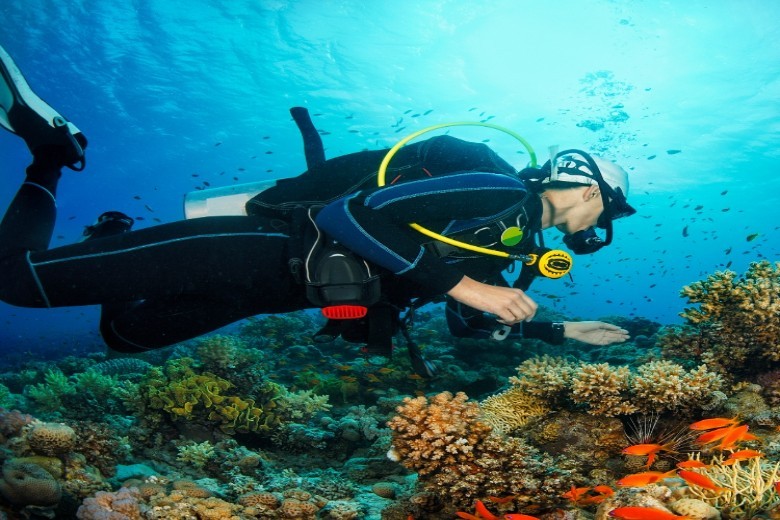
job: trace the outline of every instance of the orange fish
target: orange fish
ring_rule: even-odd
[[[688,516],[680,516],[657,509],[648,507],[620,507],[609,512],[609,516],[625,520],[667,520],[678,519],[693,520]]]
[[[499,520],[499,518],[490,512],[486,507],[482,501],[476,499],[475,506],[475,511],[478,517],[482,518],[486,520]]]
[[[719,446],[719,449],[724,450],[733,448],[737,442],[748,440],[756,440],[756,437],[748,433],[749,426],[746,424],[734,428],[723,437]]]
[[[655,483],[663,479],[672,477],[676,471],[672,470],[665,473],[655,471],[651,471],[632,474],[627,475],[615,483],[621,487],[640,487]]]
[[[729,489],[719,486],[706,475],[687,470],[681,470],[683,469],[677,471],[677,475],[688,483],[707,489],[718,492],[724,491]]]
[[[591,488],[589,487],[582,487],[576,488],[572,485],[570,490],[563,494],[561,496],[570,500],[575,503],[583,497]]]
[[[733,464],[738,461],[747,459],[752,458],[761,457],[763,454],[755,450],[748,449],[744,449],[732,453],[727,459],[722,462],[722,465],[729,465]]]
[[[492,502],[498,504],[503,504],[508,503],[515,499],[515,495],[511,495],[504,497],[488,496],[487,498]]]
[[[614,494],[614,490],[610,487],[605,485],[598,485],[593,488],[594,489],[592,490],[596,492],[606,496],[609,496]]]
[[[637,444],[628,447],[621,451],[624,454],[642,456],[648,456],[646,466],[649,470],[655,460],[657,455],[661,451],[671,451],[669,445],[653,444]]]
[[[676,464],[677,467],[682,469],[699,468],[707,468],[712,466],[707,464],[700,461],[691,459],[691,460],[682,461]]]
[[[774,490],[775,488],[776,493],[780,494],[780,482],[776,482],[774,485]]]
[[[463,519],[466,520],[484,520],[480,517],[469,513],[459,511],[455,513],[458,517]]]
[[[698,436],[695,440],[699,443],[704,444],[716,442],[722,439],[732,431],[734,427],[724,427],[709,431]]]
[[[690,425],[690,429],[699,431],[710,430],[724,427],[737,425],[739,421],[735,417],[734,419],[720,418],[709,418],[711,419],[706,419],[695,422]]]

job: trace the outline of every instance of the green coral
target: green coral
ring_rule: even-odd
[[[188,444],[177,446],[178,455],[177,456],[177,460],[190,464],[196,468],[200,469],[204,467],[210,460],[214,458],[216,454],[214,446],[208,441],[205,441],[201,443],[196,443],[192,442]]]
[[[166,411],[173,419],[188,420],[204,420],[217,423],[222,431],[231,434],[237,432],[270,432],[282,421],[275,411],[276,406],[275,399],[284,389],[270,382],[259,389],[256,398],[238,396],[227,393],[234,385],[229,381],[209,372],[195,373],[187,360],[182,365],[174,361],[167,364],[165,370],[155,369],[150,371],[143,394],[150,409]],[[173,374],[174,378],[170,378],[165,375]]]
[[[199,340],[196,352],[198,357],[204,366],[221,371],[239,369],[260,362],[263,357],[263,351],[249,348],[246,341],[238,337],[223,335],[213,335]]]
[[[8,387],[0,383],[0,407],[6,407],[13,401],[13,397]]]
[[[38,410],[45,412],[53,412],[62,408],[64,397],[76,394],[77,390],[76,385],[58,369],[48,369],[44,375],[44,382],[32,385],[28,385],[25,389],[25,394],[35,405]]]

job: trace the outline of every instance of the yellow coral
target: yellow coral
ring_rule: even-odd
[[[517,369],[520,377],[510,377],[508,381],[532,395],[550,399],[558,397],[570,386],[572,376],[577,365],[561,358],[544,355],[544,356],[532,358],[523,362]]]
[[[572,399],[577,403],[588,404],[590,414],[610,416],[635,413],[639,409],[627,399],[627,393],[629,386],[630,370],[626,367],[613,367],[606,363],[600,364],[587,364],[583,363],[576,370],[572,378]]]
[[[701,365],[697,369],[686,372],[682,366],[665,360],[646,363],[640,366],[631,383],[631,390],[634,397],[634,402],[644,410],[657,412],[668,410],[691,408],[709,400],[711,395],[722,387],[722,378],[717,374],[708,371],[706,365]]]
[[[765,260],[752,263],[741,279],[732,271],[717,272],[702,281],[695,282],[683,288],[681,295],[699,306],[685,309],[680,315],[687,320],[684,326],[667,330],[659,339],[659,343],[667,352],[684,357],[695,357],[724,374],[729,374],[732,369],[746,369],[747,361],[759,356],[774,361],[780,360],[780,262],[771,263]]]
[[[73,450],[76,444],[76,433],[72,428],[64,424],[49,422],[40,422],[31,426],[26,435],[26,439],[31,449],[38,454],[50,456],[59,456],[64,455]]]
[[[232,383],[210,372],[199,374],[190,373],[181,380],[167,382],[161,379],[154,379],[148,387],[150,407],[164,410],[177,417],[192,419],[198,414],[204,415],[210,420],[219,422],[221,430],[226,433],[270,431],[280,423],[280,418],[271,412],[276,406],[274,400],[277,393],[283,390],[276,385],[268,385],[264,388],[266,401],[260,406],[255,406],[255,400],[228,395],[223,393],[233,387]]]
[[[551,408],[543,399],[532,395],[518,387],[514,386],[505,391],[487,398],[481,402],[480,406],[485,422],[498,431],[506,433],[525,425],[534,418],[542,416],[550,412]]]
[[[697,486],[690,486],[688,490],[690,494],[723,512],[730,518],[751,518],[754,514],[767,511],[780,506],[780,498],[774,488],[775,484],[780,478],[780,462],[772,464],[759,457],[755,457],[745,462],[724,465],[722,458],[716,459],[709,467],[695,470],[707,476],[719,486],[726,489],[718,492]]]

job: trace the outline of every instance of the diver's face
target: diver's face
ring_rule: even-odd
[[[600,216],[604,210],[603,202],[598,186],[588,186],[577,190],[581,192],[577,198],[577,203],[570,209],[564,222],[555,227],[564,234],[572,234],[587,229],[596,225]]]

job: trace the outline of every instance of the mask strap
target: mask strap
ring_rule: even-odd
[[[549,177],[550,181],[557,181],[558,179],[557,157],[559,148],[559,145],[550,145],[549,148],[551,172]]]

